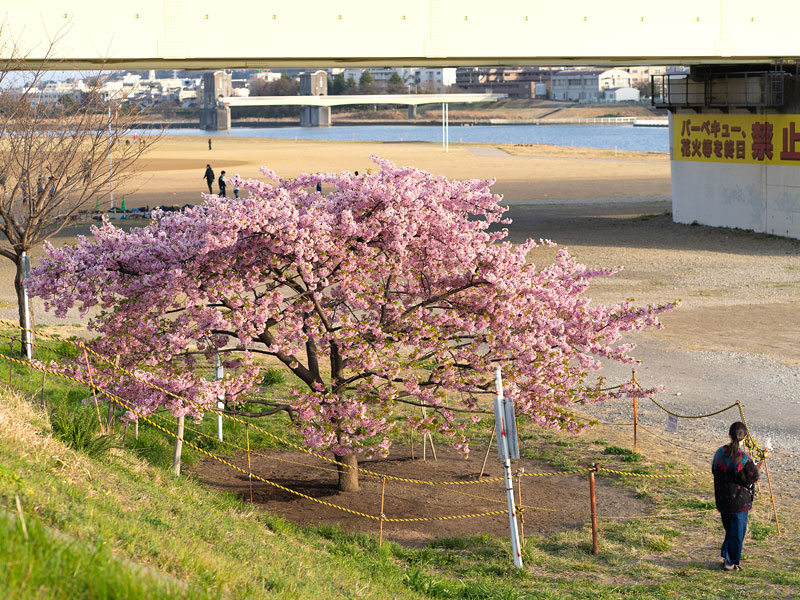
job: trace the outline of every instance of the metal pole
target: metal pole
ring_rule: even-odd
[[[597,520],[595,487],[595,473],[597,466],[593,464],[592,469],[589,474],[590,492],[590,501],[592,530],[592,539],[593,543],[592,552],[595,556],[599,553],[598,542]]]
[[[250,454],[249,433],[249,422],[245,422],[246,432],[246,443],[247,451],[248,471],[249,487],[250,503],[253,504],[252,483],[251,458]]]
[[[524,471],[524,468],[519,468],[516,473],[518,494],[520,511],[521,511],[523,502],[521,494],[521,476]],[[524,514],[520,512],[520,538],[521,546],[524,546]]]
[[[217,408],[221,411],[217,413],[217,436],[219,441],[223,441],[223,425],[221,412],[224,408],[224,403],[220,401],[220,397],[218,396]],[[221,380],[224,376],[224,368],[221,363],[219,353],[215,353],[215,380]]]
[[[442,147],[445,148],[445,105],[446,104],[442,103]]]
[[[113,140],[111,132],[111,108],[109,105],[108,112],[108,121],[109,143],[109,174],[110,196],[110,208],[113,209],[114,207],[113,188]]]
[[[23,306],[24,318],[23,343],[25,356],[27,357],[28,361],[32,361],[31,335],[30,328],[29,301],[27,287],[27,283],[30,267],[29,256],[23,251],[21,255],[23,276]]]
[[[503,418],[503,425],[500,431],[498,431],[498,444],[503,450],[504,479],[506,488],[511,540],[515,568],[523,568],[522,560],[516,516],[516,509],[514,495],[511,467],[511,462],[509,457],[508,442],[506,435],[505,419]],[[497,394],[495,401],[495,409],[496,413],[502,410],[503,391],[501,371],[499,367],[495,367],[495,374]]]
[[[449,153],[449,104],[445,103],[445,144],[445,151]]]

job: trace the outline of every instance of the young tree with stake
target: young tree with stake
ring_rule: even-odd
[[[331,451],[340,463],[340,488],[357,490],[357,454],[389,453],[391,430],[406,422],[420,432],[440,432],[463,454],[469,451],[465,424],[491,412],[478,399],[493,389],[493,367],[502,366],[506,392],[514,398],[520,415],[541,426],[578,430],[583,426],[570,409],[575,404],[621,396],[632,390],[588,379],[589,372],[600,368],[598,357],[630,363],[631,345],[617,343],[624,332],[659,327],[658,314],[677,305],[594,305],[583,295],[594,277],[614,274],[615,269],[587,269],[562,249],[552,264],[539,269],[525,258],[540,243],[509,244],[506,230],[494,230],[505,212],[487,180],[452,181],[412,168],[400,168],[373,156],[380,170],[357,177],[349,173],[304,175],[287,180],[264,168],[263,173],[273,184],[255,180],[240,181],[240,199],[210,197],[206,203],[179,213],[157,215],[148,227],[126,233],[107,223],[72,247],[46,249],[48,256],[33,273],[31,291],[60,317],[76,304],[84,312],[95,306],[105,310],[89,323],[100,335],[91,343],[100,354],[121,356],[121,365],[191,401],[186,402],[110,371],[102,382],[147,413],[162,407],[197,418],[222,395],[232,413],[258,383],[257,356],[274,357],[297,377],[298,385],[287,400],[246,400],[262,408],[241,413],[252,417],[287,411],[309,447]],[[239,375],[209,382],[195,369],[199,355],[210,361],[218,351]],[[314,191],[317,183],[324,182],[327,195]]]
[[[129,133],[137,118],[122,111],[122,96],[106,100],[101,97],[102,77],[95,77],[77,99],[61,102],[47,102],[40,88],[47,82],[49,70],[58,68],[57,62],[44,61],[44,66],[33,72],[20,71],[22,55],[0,26],[0,56],[8,56],[0,66],[0,233],[0,254],[16,265],[14,284],[19,306],[20,326],[26,327],[23,281],[23,256],[44,240],[76,222],[81,212],[94,205],[96,196],[107,194],[112,181],[118,185],[131,175],[133,167],[146,148],[138,144],[126,145],[120,142]],[[109,160],[113,153],[113,176]]]

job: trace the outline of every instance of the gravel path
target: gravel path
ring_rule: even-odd
[[[657,197],[621,200],[565,201],[542,204],[512,204],[510,234],[514,242],[528,236],[554,239],[591,267],[624,265],[623,272],[594,284],[590,294],[595,300],[610,302],[634,295],[638,301],[661,302],[681,297],[684,305],[664,318],[666,329],[629,336],[638,346],[632,354],[643,362],[639,365],[608,364],[604,372],[612,382],[629,378],[633,366],[644,386],[664,385],[665,390],[655,399],[674,412],[693,415],[711,412],[741,400],[750,426],[761,443],[769,436],[776,450],[770,455],[770,469],[776,488],[800,500],[800,294],[800,242],[747,232],[672,223],[669,202]],[[740,417],[735,409],[710,418],[680,420],[677,434],[665,433],[667,414],[648,401],[640,403],[640,422],[663,438],[692,447],[708,448],[709,453],[727,441],[728,426]],[[600,420],[621,423],[632,421],[630,401],[590,406],[586,412]],[[547,259],[547,250],[533,256],[536,263]]]

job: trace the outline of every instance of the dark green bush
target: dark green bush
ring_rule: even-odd
[[[63,442],[72,448],[95,458],[105,455],[113,445],[113,436],[99,434],[99,423],[95,406],[85,406],[78,408],[68,408],[64,406],[60,406],[50,414],[50,419],[53,437]]]

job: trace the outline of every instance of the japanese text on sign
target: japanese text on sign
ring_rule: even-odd
[[[791,164],[800,165],[800,115],[715,115],[693,114],[691,115],[674,115],[672,159],[686,161],[719,162],[746,164]]]

